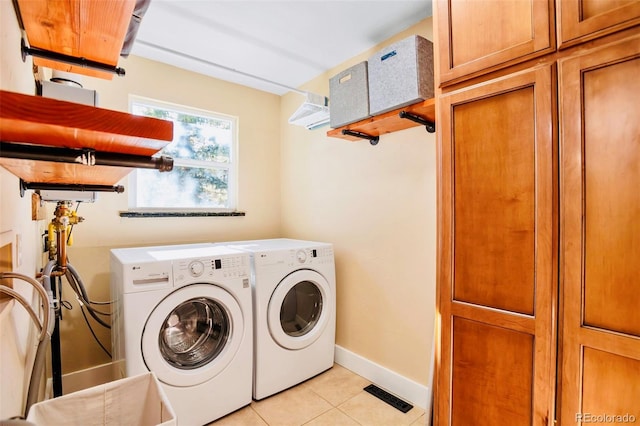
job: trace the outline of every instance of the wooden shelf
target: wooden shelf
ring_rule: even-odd
[[[25,144],[74,149],[91,149],[95,151],[151,157],[173,140],[173,122],[146,117],[47,98],[4,91],[0,91],[0,141],[8,143]],[[46,183],[73,184],[114,185],[134,169],[128,167],[96,166],[68,163],[61,163],[0,157],[0,165],[25,181]]]
[[[343,129],[349,130],[366,134],[370,136],[378,136],[422,125],[406,118],[400,118],[399,113],[403,111],[417,115],[428,121],[435,123],[435,99],[429,99],[401,108],[400,108],[338,128],[329,130],[326,136],[344,139],[350,141],[362,141],[363,139],[353,136],[341,134]]]
[[[106,1],[86,0],[67,1],[35,0],[16,0],[29,44],[31,47],[93,61],[113,66],[117,65],[136,2],[132,0]],[[33,64],[64,71],[108,79],[112,78],[113,74],[79,66],[75,66],[60,62],[34,57]]]

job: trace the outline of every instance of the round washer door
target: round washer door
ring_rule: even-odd
[[[328,324],[332,310],[330,308],[333,304],[331,288],[326,279],[320,273],[310,270],[298,270],[285,277],[278,285],[272,294],[267,311],[269,329],[273,339],[283,348],[295,350],[304,348],[310,345],[318,339]]]
[[[158,304],[147,319],[142,336],[142,353],[146,366],[157,375],[159,380],[167,384],[180,387],[193,386],[206,382],[222,371],[233,359],[240,345],[244,329],[244,322],[241,308],[234,297],[224,289],[211,284],[195,284],[178,289],[170,294]]]

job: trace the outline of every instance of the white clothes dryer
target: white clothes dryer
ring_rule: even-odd
[[[336,290],[333,246],[327,243],[287,239],[272,239],[226,243],[227,246],[247,251],[251,254],[252,262],[251,280],[254,302],[254,365],[253,398],[259,400],[298,384],[332,367],[334,362],[336,307]]]
[[[111,284],[115,310],[112,316],[112,346],[114,363],[117,367],[116,378],[126,377],[150,371],[154,372],[161,383],[176,414],[178,425],[203,425],[249,404],[252,399],[252,298],[250,284],[250,256],[244,252],[210,244],[115,249],[111,250]]]

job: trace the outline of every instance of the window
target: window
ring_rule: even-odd
[[[149,169],[137,169],[130,176],[129,204],[132,210],[167,211],[201,210],[220,211],[233,211],[236,207],[237,151],[237,118],[207,111],[166,103],[145,98],[130,96],[130,113],[173,121],[174,125],[174,140],[156,155],[167,155],[174,159],[173,171],[165,172]]]

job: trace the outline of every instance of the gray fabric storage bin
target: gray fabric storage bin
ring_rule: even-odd
[[[434,97],[433,42],[415,34],[377,52],[368,60],[369,84],[369,94],[370,114],[375,115]]]
[[[363,61],[349,68],[330,78],[330,93],[329,97],[330,121],[330,128],[336,128],[370,117],[369,108],[369,95],[367,62]]]

